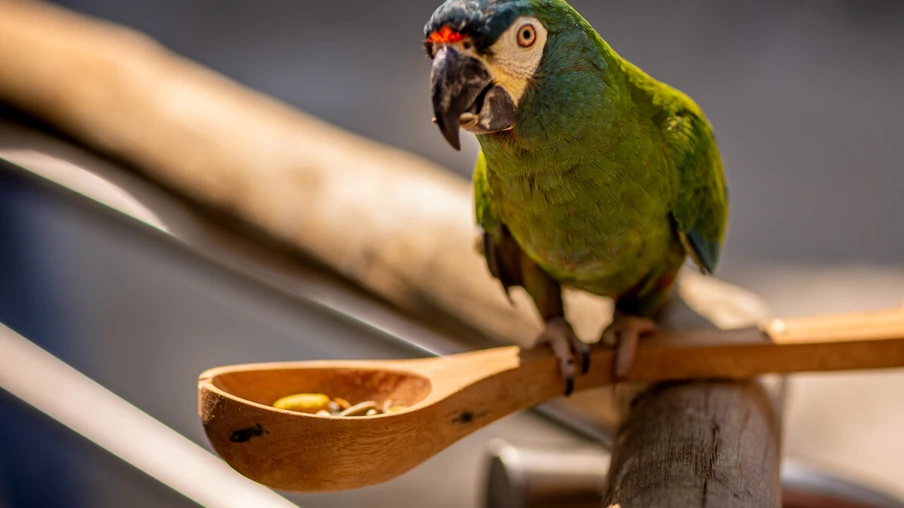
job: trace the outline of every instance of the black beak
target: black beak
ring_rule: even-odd
[[[508,129],[513,125],[515,108],[509,95],[500,87],[493,85],[491,75],[483,64],[476,59],[462,53],[450,46],[441,46],[435,55],[432,69],[431,84],[432,99],[436,122],[445,138],[454,149],[460,150],[460,141],[459,128],[463,125],[473,132],[484,133]]]

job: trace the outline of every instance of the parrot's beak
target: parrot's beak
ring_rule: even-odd
[[[512,129],[515,119],[515,105],[511,97],[502,87],[494,85],[491,74],[480,61],[459,51],[451,46],[446,45],[439,48],[434,57],[431,80],[432,98],[436,122],[445,138],[454,149],[460,150],[459,127],[478,134],[495,132]]]

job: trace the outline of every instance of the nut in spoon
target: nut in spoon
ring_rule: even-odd
[[[199,412],[208,437],[218,454],[237,471],[262,484],[282,490],[320,492],[353,489],[384,482],[406,472],[458,440],[500,418],[560,396],[564,388],[558,374],[558,362],[547,349],[523,350],[513,345],[438,358],[384,361],[318,361],[250,364],[215,368],[202,373],[199,380]],[[904,367],[904,308],[885,311],[772,321],[759,328],[725,331],[704,330],[661,334],[642,341],[626,381],[659,381],[703,378],[742,379],[760,374]],[[381,405],[388,400],[407,407],[394,413],[349,418],[308,414],[274,408],[270,405],[280,397],[299,392],[324,393],[354,401],[372,400]],[[613,350],[596,347],[592,352],[590,372],[576,379],[576,390],[612,384]]]

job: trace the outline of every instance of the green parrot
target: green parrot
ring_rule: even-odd
[[[511,286],[521,286],[530,294],[546,326],[537,343],[550,345],[559,359],[566,394],[570,394],[578,367],[586,373],[589,363],[588,346],[577,338],[565,318],[561,290],[563,285],[615,299],[615,316],[600,340],[616,348],[615,376],[622,379],[629,371],[638,339],[657,330],[652,318],[665,302],[688,255],[705,274],[713,273],[727,228],[728,200],[721,159],[710,124],[699,107],[687,95],[658,81],[618,55],[578,13],[563,0],[448,0],[435,11],[425,28],[425,47],[432,62],[431,91],[436,124],[453,148],[460,149],[459,128],[475,134],[481,147],[473,177],[476,214],[488,267],[507,293]]]

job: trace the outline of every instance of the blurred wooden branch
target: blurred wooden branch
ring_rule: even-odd
[[[0,0],[0,100],[39,118],[97,151],[126,163],[154,181],[197,204],[235,217],[250,230],[305,254],[422,320],[449,316],[486,335],[507,343],[530,346],[541,326],[525,293],[516,290],[512,307],[476,252],[469,183],[425,160],[354,135],[310,117],[181,58],[138,33],[33,1]],[[768,488],[760,503],[736,501],[735,506],[778,506],[778,425],[757,426],[753,436],[768,436],[763,443],[744,438],[748,420],[731,419],[733,414],[750,414],[753,422],[772,422],[760,398],[742,384],[723,391],[701,382],[674,389],[653,389],[639,404],[619,440],[610,488],[615,500],[639,499],[646,486],[669,485],[673,470],[688,478],[732,479],[739,459],[748,469],[744,481],[703,488],[701,499],[726,499],[716,492],[743,499],[745,488]],[[718,326],[747,324],[764,316],[760,302],[746,293],[717,281],[688,276],[681,283],[682,298]],[[582,338],[594,339],[610,316],[609,301],[571,291],[566,297],[569,316]],[[679,449],[642,446],[647,431],[635,432],[647,418],[655,418],[659,430],[651,430],[658,440],[668,440],[668,427],[687,424]],[[719,436],[695,418],[671,419],[681,406],[686,411],[718,412]],[[746,451],[760,451],[763,462],[753,464],[750,453],[733,454],[734,447],[743,446]],[[667,499],[624,506],[678,506]],[[664,412],[656,401],[664,397],[672,409]],[[625,460],[627,452],[646,458],[634,462]],[[605,402],[597,391],[592,401],[600,408]],[[659,468],[659,460],[669,460],[671,468]],[[711,392],[720,403],[709,405]]]
[[[231,214],[274,239],[298,249],[407,311],[422,315],[440,308],[495,338],[522,345],[539,333],[539,324],[525,295],[517,294],[514,308],[487,274],[485,264],[474,249],[475,234],[468,182],[425,160],[354,135],[299,112],[181,58],[140,34],[35,1],[0,1],[0,100],[33,114],[97,151],[124,161],[153,180],[202,205]],[[603,323],[605,305],[580,296],[570,302],[570,312],[597,329]]]

